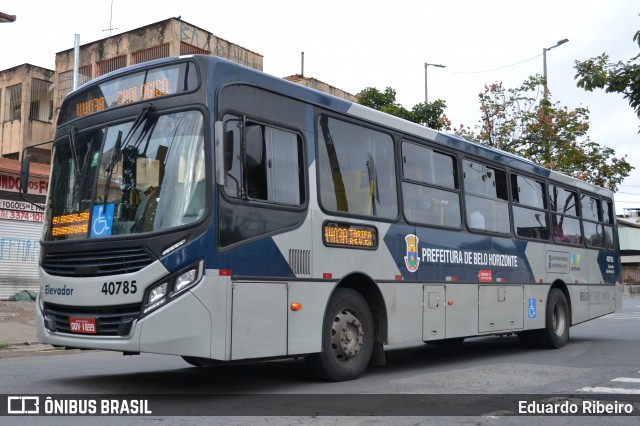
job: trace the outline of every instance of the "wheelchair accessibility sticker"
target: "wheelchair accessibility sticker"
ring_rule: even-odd
[[[536,318],[536,300],[535,298],[531,298],[527,300],[529,301],[528,311],[528,318],[532,319]]]
[[[90,237],[97,237],[110,236],[112,233],[112,226],[115,203],[95,205],[93,208],[91,223],[91,232]]]

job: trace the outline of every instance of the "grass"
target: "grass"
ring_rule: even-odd
[[[2,343],[0,343],[0,350],[4,349],[8,347],[8,344]]]

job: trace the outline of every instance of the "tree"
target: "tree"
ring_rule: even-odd
[[[542,76],[529,77],[519,88],[507,89],[500,82],[485,86],[484,92],[479,94],[482,117],[480,124],[473,129],[464,126],[454,129],[455,133],[468,139],[525,157],[542,166],[600,186],[608,186],[614,190],[633,168],[624,157],[615,157],[615,151],[609,147],[603,147],[591,140],[588,134],[589,109],[585,108],[572,109],[542,98]]]
[[[420,103],[414,106],[411,111],[396,102],[396,92],[392,87],[387,87],[384,92],[372,87],[366,87],[358,96],[358,103],[383,112],[402,118],[406,120],[426,126],[436,130],[442,129],[446,122],[446,118],[443,113],[446,108],[446,102],[439,99],[430,104]]]
[[[603,89],[608,93],[621,93],[635,111],[640,119],[640,54],[632,58],[625,62],[619,61],[614,63],[609,61],[609,55],[603,53],[602,55],[582,61],[575,61],[577,86],[591,92],[596,88]],[[640,46],[640,30],[634,34],[633,40]]]

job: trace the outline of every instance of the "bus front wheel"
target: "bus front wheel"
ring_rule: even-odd
[[[569,339],[570,315],[569,306],[565,295],[560,289],[554,288],[549,294],[546,310],[546,328],[536,331],[536,339],[540,347],[553,349],[564,347],[567,343]]]
[[[309,355],[306,362],[318,376],[324,380],[335,381],[353,380],[360,376],[368,366],[372,354],[374,337],[374,328],[373,321],[369,306],[363,297],[356,291],[346,288],[338,288],[331,297],[328,306],[323,323],[322,336],[322,352]]]

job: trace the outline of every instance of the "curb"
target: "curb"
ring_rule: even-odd
[[[0,350],[0,359],[13,358],[29,356],[37,356],[78,352],[74,350],[69,351],[61,347],[56,347],[46,344],[25,342],[21,344],[10,344],[5,348]]]

